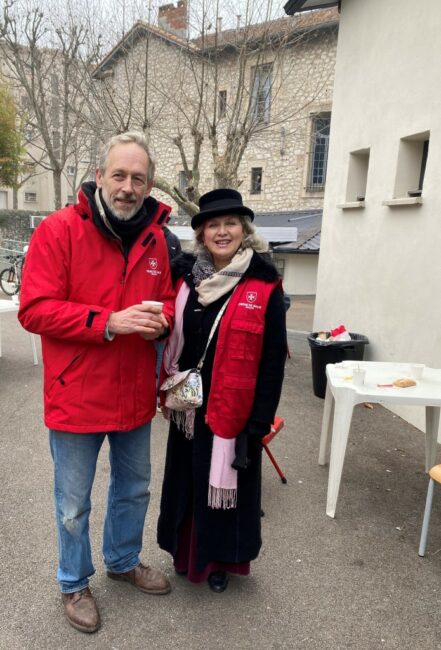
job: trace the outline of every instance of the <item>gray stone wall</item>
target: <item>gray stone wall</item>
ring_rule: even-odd
[[[309,159],[311,144],[311,114],[331,110],[337,39],[337,28],[316,31],[274,52],[269,46],[267,53],[249,57],[243,79],[245,94],[250,92],[253,65],[263,62],[272,63],[274,80],[271,105],[271,125],[253,136],[248,145],[239,168],[240,190],[247,204],[255,210],[264,212],[323,207],[323,192],[307,192]],[[157,173],[171,183],[178,183],[178,173],[183,168],[178,149],[173,141],[177,134],[181,136],[190,166],[193,152],[189,126],[195,115],[198,104],[198,92],[194,80],[200,73],[198,60],[189,61],[191,57],[184,50],[153,35],[149,41],[149,104],[152,108],[150,138],[157,161]],[[112,88],[114,101],[118,100],[121,110],[127,109],[127,69],[135,70],[140,82],[145,76],[145,43],[141,39],[132,50],[116,62],[113,69]],[[227,90],[227,103],[233,101],[239,84],[237,54],[224,52],[218,70],[218,90]],[[213,158],[208,135],[205,133],[200,160],[200,189],[203,193],[213,188]],[[251,193],[251,167],[263,167],[263,191],[257,195]],[[225,141],[225,121],[217,124],[221,151]],[[152,195],[168,204],[174,202],[155,188]],[[206,69],[205,80],[208,89],[214,88],[214,81]],[[209,111],[211,102],[209,89],[205,99]],[[143,102],[133,101],[135,107]],[[160,80],[157,86],[153,80]]]
[[[307,190],[311,139],[311,113],[331,110],[337,38],[337,27],[309,32],[307,37],[301,36],[292,44],[273,49],[269,43],[266,51],[247,56],[247,68],[242,79],[238,77],[238,50],[224,49],[216,69],[218,88],[227,92],[227,103],[230,111],[238,87],[243,87],[245,97],[251,93],[252,67],[263,62],[272,64],[274,80],[271,107],[271,127],[254,134],[248,145],[238,171],[240,186],[245,202],[255,210],[261,212],[323,207],[323,192],[313,193]],[[144,122],[142,90],[148,85],[148,121],[147,134],[156,157],[158,174],[174,185],[183,166],[175,138],[181,136],[190,168],[193,156],[191,126],[199,104],[198,86],[201,82],[201,59],[192,51],[151,33],[150,39],[141,38],[123,56],[115,59],[111,73],[101,83],[123,123],[130,122],[132,128],[142,128]],[[213,189],[213,154],[205,126],[200,162],[200,192]],[[49,172],[30,180],[26,189],[37,193],[40,202],[35,207],[51,206],[52,191]],[[215,88],[213,67],[204,70],[204,109],[210,118],[211,94]],[[263,168],[263,188],[260,194],[251,194],[251,171],[252,167]],[[225,125],[221,120],[217,123],[220,151],[224,151]],[[152,195],[168,204],[175,202],[155,188]],[[135,79],[134,87],[140,89],[139,97],[131,96],[128,89]],[[8,194],[6,205],[11,206],[11,190]],[[103,124],[103,132],[109,127]]]

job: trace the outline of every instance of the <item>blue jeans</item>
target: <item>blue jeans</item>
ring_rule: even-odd
[[[103,551],[104,561],[108,570],[117,573],[129,571],[139,564],[139,554],[141,550],[144,524],[150,497],[149,487],[150,479],[150,422],[143,426],[128,432],[120,432],[81,434],[49,430],[50,447],[54,465],[54,487],[59,558],[57,577],[62,593],[71,593],[86,587],[95,570],[93,564],[89,536],[89,517],[91,510],[91,494],[99,451],[107,434],[109,443],[110,477],[107,507],[103,537]]]

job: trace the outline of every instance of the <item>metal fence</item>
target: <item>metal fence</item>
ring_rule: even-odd
[[[0,270],[10,265],[11,257],[23,256],[25,252],[25,247],[28,246],[28,242],[20,240],[5,238],[3,238],[0,248]]]

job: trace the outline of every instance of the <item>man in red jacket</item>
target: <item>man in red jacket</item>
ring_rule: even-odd
[[[154,164],[143,134],[127,133],[112,138],[103,150],[96,174],[96,181],[83,184],[76,204],[65,207],[46,218],[34,233],[27,255],[20,300],[19,320],[27,330],[41,335],[44,370],[44,410],[54,468],[54,481],[59,554],[58,578],[66,615],[70,624],[84,632],[95,632],[100,626],[99,612],[88,585],[94,572],[89,537],[90,498],[99,451],[106,436],[110,447],[110,480],[103,540],[103,556],[109,578],[127,581],[145,593],[164,594],[170,591],[169,581],[159,571],[140,563],[143,528],[149,500],[150,462],[150,423],[156,411],[155,362],[154,340],[165,338],[173,324],[174,299],[167,248],[162,228],[171,209],[148,195],[153,187]]]

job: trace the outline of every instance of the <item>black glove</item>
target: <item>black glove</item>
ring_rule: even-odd
[[[259,421],[254,420],[250,420],[247,425],[246,430],[248,437],[252,440],[260,441],[261,439],[271,431],[271,423],[267,423]]]
[[[250,462],[248,455],[248,444],[261,444],[261,439],[271,431],[271,424],[258,421],[249,421],[246,427],[235,439],[235,452],[236,456],[231,466],[234,469],[246,469]]]
[[[249,460],[247,456],[248,448],[248,436],[246,431],[241,431],[235,440],[235,450],[236,456],[231,466],[235,470],[248,468]]]

